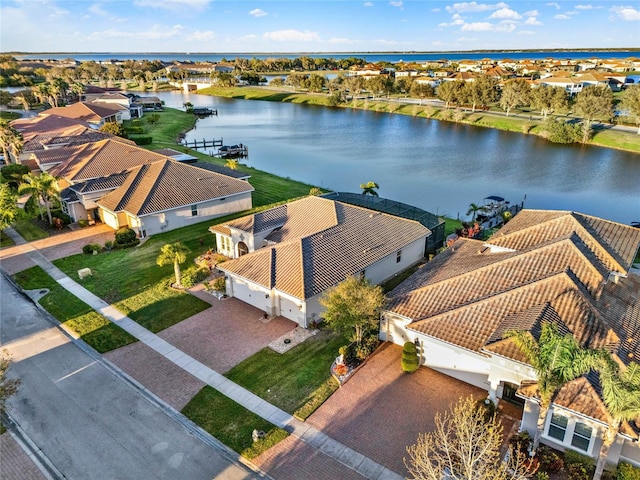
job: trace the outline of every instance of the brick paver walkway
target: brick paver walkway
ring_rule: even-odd
[[[424,367],[411,374],[403,373],[400,366],[402,347],[394,344],[384,344],[353,377],[336,392],[306,421],[328,435],[403,476],[409,475],[403,463],[407,447],[415,442],[419,433],[433,431],[435,414],[446,410],[461,397],[473,395],[483,399],[488,392]]]
[[[140,341],[106,353],[103,356],[121,369],[141,384],[148,390],[179,411],[204,387],[205,383],[199,380]]]
[[[82,247],[89,243],[97,243],[103,245],[106,241],[114,239],[114,230],[103,223],[90,227],[55,235],[29,243],[29,246],[38,250],[49,260],[54,260],[75,254],[82,253]],[[0,249],[0,264],[5,271],[11,275],[31,267],[36,266],[26,253],[31,250],[26,250],[20,244]]]
[[[8,431],[0,436],[0,477],[4,480],[47,480],[43,474],[36,466],[29,456],[15,440]]]

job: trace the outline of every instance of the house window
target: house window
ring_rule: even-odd
[[[193,216],[197,216],[198,214],[198,210],[197,205],[192,205],[191,208],[191,215]]]
[[[592,428],[585,424],[584,423],[576,422],[573,436],[572,440],[571,445],[579,449],[584,451],[588,451],[592,433]]]
[[[563,442],[566,433],[568,422],[568,418],[562,415],[554,413],[552,416],[548,431],[548,436],[556,439]]]
[[[401,261],[402,252],[403,251],[399,250],[396,255],[396,263],[400,263]]]

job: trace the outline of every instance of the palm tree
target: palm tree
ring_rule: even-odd
[[[363,195],[367,195],[378,196],[378,194],[375,190],[379,189],[379,185],[373,181],[369,181],[371,182],[364,183],[360,185],[360,187],[363,191],[362,192]]]
[[[50,204],[52,200],[56,199],[58,194],[57,179],[45,171],[37,176],[30,173],[23,176],[24,183],[18,186],[18,193],[30,195],[27,204],[34,208],[36,204],[41,218],[43,218],[42,207],[44,203],[47,213],[48,220],[50,225],[53,223]]]
[[[546,418],[550,407],[555,397],[564,384],[590,371],[597,363],[599,352],[583,348],[571,334],[563,335],[558,332],[557,324],[545,322],[542,326],[538,341],[527,331],[508,331],[506,336],[511,338],[527,359],[530,365],[535,369],[537,376],[537,389],[539,408],[539,413],[536,432],[532,446],[532,453],[535,453],[540,441]]]
[[[487,210],[485,206],[480,206],[474,203],[471,203],[467,212],[466,215],[471,215],[472,213],[472,220],[470,221],[474,222],[476,219],[477,213],[480,212]]]
[[[226,167],[232,170],[237,170],[238,166],[238,160],[236,159],[231,159],[233,158],[226,160],[225,167]]]
[[[12,163],[11,158],[15,158],[15,163],[18,163],[18,158],[23,146],[23,139],[22,134],[13,127],[7,119],[0,119],[0,144],[6,163]]]
[[[636,362],[621,370],[620,366],[604,351],[602,366],[598,368],[602,392],[602,398],[610,416],[609,424],[605,432],[594,475],[592,480],[600,480],[605,466],[610,447],[614,443],[621,426],[625,422],[636,419],[640,416],[640,367]]]
[[[156,261],[157,265],[162,266],[173,263],[175,278],[175,287],[181,287],[181,279],[180,264],[185,262],[187,257],[189,250],[185,245],[180,242],[176,242],[171,244],[166,244],[162,247],[159,255]]]

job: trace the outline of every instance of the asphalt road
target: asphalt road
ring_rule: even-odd
[[[12,356],[14,362],[9,375],[21,378],[22,384],[17,394],[9,399],[7,412],[30,440],[41,450],[58,472],[68,479],[215,479],[234,480],[259,478],[256,474],[190,432],[173,416],[104,364],[99,356],[93,356],[81,349],[47,319],[28,299],[24,298],[4,276],[0,274],[0,343]]]

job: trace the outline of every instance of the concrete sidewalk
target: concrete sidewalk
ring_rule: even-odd
[[[153,334],[89,291],[73,280],[56,267],[38,250],[29,244],[22,245],[23,252],[36,264],[42,268],[64,288],[123,329],[182,369],[257,415],[288,432],[305,443],[351,469],[366,478],[373,480],[401,480],[402,476],[337,441],[308,424],[297,419],[228,379],[175,347],[157,335]],[[10,236],[18,235],[12,232]],[[18,245],[18,239],[14,239]]]

